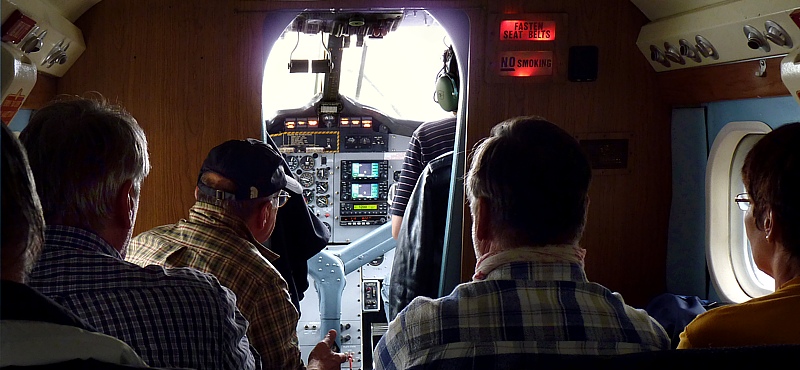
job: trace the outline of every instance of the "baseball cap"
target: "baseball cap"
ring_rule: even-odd
[[[284,158],[274,148],[257,139],[249,138],[245,140],[229,140],[211,149],[203,163],[198,178],[197,185],[201,192],[219,199],[238,200],[243,200],[267,197],[283,189],[298,195],[302,194],[302,187],[292,176],[285,173],[283,168]],[[233,193],[210,188],[201,182],[202,175],[207,172],[214,172],[232,181],[237,186],[237,191]]]

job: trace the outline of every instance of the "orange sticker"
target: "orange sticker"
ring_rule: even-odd
[[[0,118],[4,123],[9,124],[20,108],[26,97],[25,95],[19,94],[10,94],[4,100],[0,106]]]

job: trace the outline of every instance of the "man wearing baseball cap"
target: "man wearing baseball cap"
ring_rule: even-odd
[[[299,315],[290,298],[286,283],[272,263],[281,257],[262,245],[270,236],[274,228],[278,210],[292,196],[302,196],[302,187],[293,177],[284,173],[282,156],[273,148],[258,139],[227,141],[212,149],[202,165],[195,190],[196,204],[190,209],[189,217],[175,224],[160,226],[145,232],[132,239],[128,251],[127,260],[143,266],[153,264],[169,267],[191,267],[214,275],[237,295],[239,309],[249,321],[248,337],[260,355],[265,369],[294,369],[303,368],[296,331]],[[333,331],[309,354],[309,368],[338,369],[347,356],[331,351],[330,346],[337,333]]]

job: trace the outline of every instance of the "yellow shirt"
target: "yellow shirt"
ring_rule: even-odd
[[[780,344],[800,344],[800,276],[787,282],[774,293],[739,304],[716,308],[697,316],[684,330],[680,335],[678,349],[720,347],[735,347]]]

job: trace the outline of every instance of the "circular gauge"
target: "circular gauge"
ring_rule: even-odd
[[[312,173],[302,173],[299,177],[299,181],[302,186],[306,188],[307,188],[311,187],[314,183],[314,178]]]
[[[300,159],[300,168],[305,171],[313,171],[313,170],[315,166],[315,159],[311,156],[305,156]]]
[[[316,203],[318,207],[328,207],[329,205],[329,200],[328,196],[318,196],[316,200]]]
[[[325,168],[318,168],[316,172],[317,173],[317,177],[322,180],[327,180],[329,176],[330,169],[327,167],[323,167]]]
[[[305,200],[307,205],[312,205],[314,200],[314,194],[313,190],[309,189],[303,189],[303,196]]]
[[[370,262],[369,261],[369,265],[373,266],[377,266],[381,265],[384,260],[384,255],[382,255],[378,257]]]
[[[326,227],[328,229],[329,233],[332,231],[331,225],[328,223],[327,222],[323,222],[323,223]]]
[[[297,169],[299,165],[299,158],[296,156],[288,156],[286,159],[288,164],[291,171],[293,171]]]
[[[328,192],[328,182],[317,182],[316,187],[316,192],[319,194],[323,194]]]

